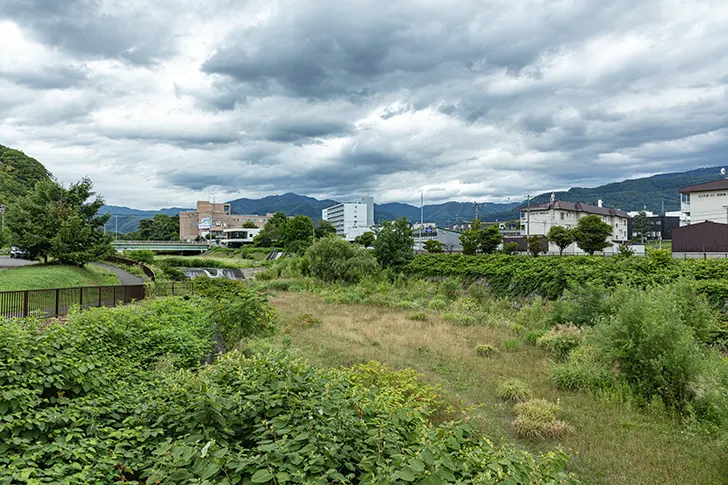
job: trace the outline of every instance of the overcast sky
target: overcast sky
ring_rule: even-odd
[[[341,200],[370,192],[380,202],[418,202],[421,189],[428,202],[460,200],[499,201],[574,186],[592,186],[626,178],[728,163],[728,4],[723,0],[399,0],[395,1],[319,0],[248,1],[228,0],[0,0],[0,143],[22,150],[41,161],[66,184],[88,175],[110,204],[144,208],[191,206],[209,193],[219,201],[291,192]]]

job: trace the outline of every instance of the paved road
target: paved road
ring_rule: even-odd
[[[144,283],[143,279],[114,266],[103,263],[89,263],[96,266],[101,267],[110,271],[118,276],[120,281],[120,285],[138,285]]]
[[[18,267],[24,266],[37,263],[37,261],[32,261],[28,260],[11,258],[8,256],[0,256],[0,269]]]

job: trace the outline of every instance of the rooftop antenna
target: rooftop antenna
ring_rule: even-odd
[[[550,197],[551,202],[553,203],[555,200],[556,199],[555,192],[552,192],[551,196]]]
[[[476,201],[475,201],[472,203],[475,209],[475,219],[478,220],[479,220],[478,213],[478,209],[480,204]]]

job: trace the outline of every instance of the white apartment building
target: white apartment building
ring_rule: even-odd
[[[370,196],[362,197],[360,201],[354,202],[342,203],[322,210],[322,219],[331,223],[336,229],[338,235],[348,240],[353,240],[356,236],[364,232],[374,225],[374,199]]]
[[[728,179],[722,179],[711,182],[679,188],[681,198],[680,227],[692,224],[696,224],[707,221],[724,224],[728,223]]]
[[[526,208],[521,209],[521,234],[525,236],[532,235],[547,235],[550,229],[555,226],[570,228],[576,227],[580,218],[590,215],[597,215],[614,229],[608,241],[616,245],[627,242],[629,238],[628,222],[629,218],[627,212],[612,208],[603,208],[599,200],[599,206],[554,200],[548,203],[531,206],[530,210]],[[574,244],[564,252],[580,252]],[[549,248],[549,252],[558,251],[558,247]]]

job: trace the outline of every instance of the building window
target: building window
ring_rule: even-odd
[[[565,217],[564,212],[560,212],[560,220],[564,220]]]

